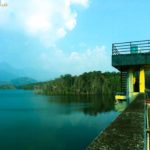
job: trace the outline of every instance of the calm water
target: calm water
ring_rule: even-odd
[[[96,135],[106,127],[117,117],[118,113],[113,111],[113,103],[110,97],[94,96],[90,97],[64,96],[46,96],[36,95],[30,91],[12,90],[1,90],[0,93],[0,150],[81,150],[86,148],[87,146]]]

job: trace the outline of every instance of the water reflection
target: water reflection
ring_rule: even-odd
[[[115,105],[115,110],[118,112],[122,112],[127,108],[128,104],[128,102],[126,101],[118,101],[120,102],[116,102]]]
[[[112,110],[114,110],[114,96],[112,95],[98,95],[82,96],[74,96],[70,95],[72,96],[49,96],[49,102],[51,103],[55,103],[63,105],[66,105],[71,108],[70,112],[72,112],[72,110],[77,111],[83,112],[85,114],[93,116],[97,116],[99,113],[104,112],[108,112]],[[74,107],[77,106],[77,108]]]
[[[94,96],[51,96],[37,95],[29,91],[11,90],[13,91],[0,91],[0,150],[69,150],[67,149],[76,150],[85,150],[87,146],[91,141],[120,114],[116,112],[110,110],[114,109],[114,103],[113,96],[104,95]]]

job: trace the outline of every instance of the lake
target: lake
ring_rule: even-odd
[[[0,150],[83,150],[87,148],[91,141],[120,114],[114,111],[113,112],[114,106],[112,96],[50,96],[36,95],[32,91],[16,90],[0,90]]]

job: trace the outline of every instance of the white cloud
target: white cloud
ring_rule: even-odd
[[[16,29],[18,32],[18,30],[22,30],[30,36],[37,37],[41,40],[46,42],[48,43],[52,43],[62,38],[70,31],[74,29],[76,25],[77,15],[77,11],[75,11],[75,7],[72,10],[72,6],[77,6],[78,5],[82,6],[84,8],[88,7],[88,1],[90,0],[27,0],[23,1],[17,0],[7,0],[8,6],[7,8],[0,9],[0,26],[4,28],[6,27],[11,29],[12,30]]]
[[[85,49],[84,51],[80,52],[75,51],[68,54],[64,53],[62,50],[58,50],[58,49],[53,52],[48,54],[43,52],[40,57],[40,61],[42,66],[44,66],[45,70],[52,70],[49,68],[55,68],[55,71],[59,72],[61,74],[71,73],[72,74],[80,74],[84,72],[98,70],[104,71],[112,69],[111,68],[111,57],[104,46],[97,46],[94,48]]]
[[[59,36],[60,38],[65,36],[67,33],[64,29],[65,28],[59,28],[57,31],[58,38]]]
[[[71,0],[71,2],[77,4],[85,6],[83,7],[88,7],[89,2],[87,1],[89,0]]]

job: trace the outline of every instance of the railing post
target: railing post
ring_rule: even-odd
[[[114,44],[112,44],[112,55],[114,55]]]
[[[131,53],[131,41],[130,43],[130,55]]]

